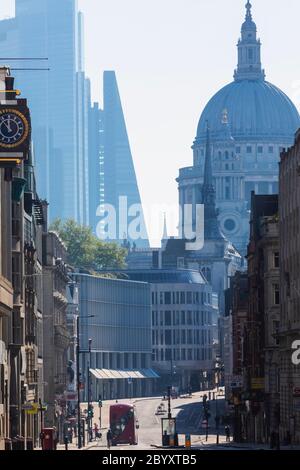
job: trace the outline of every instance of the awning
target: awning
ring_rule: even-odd
[[[119,369],[114,370],[112,369],[90,369],[90,373],[97,379],[101,380],[122,379],[155,379],[160,377],[153,369],[141,369],[137,370]]]

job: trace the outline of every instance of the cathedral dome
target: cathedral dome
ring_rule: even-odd
[[[234,75],[234,81],[223,88],[213,96],[206,106],[199,121],[195,143],[203,143],[205,140],[207,121],[211,130],[212,140],[222,140],[222,117],[225,109],[228,121],[233,138],[238,141],[268,141],[273,143],[292,144],[296,130],[300,127],[300,116],[292,101],[278,88],[265,80],[265,73],[261,65],[261,44],[257,36],[257,29],[252,17],[250,0],[246,5],[246,16],[241,31],[241,37],[238,42],[238,65]]]
[[[206,106],[201,116],[198,127],[197,133],[197,137],[202,143],[205,139],[206,127],[208,122],[211,129],[212,139],[215,140],[222,134],[222,113],[227,110],[229,123],[232,135],[236,141],[249,140],[277,142],[292,141],[296,131],[300,126],[300,117],[296,108],[290,99],[280,89],[268,82],[262,79],[252,80],[242,79],[244,80],[237,80],[229,84],[216,93]]]

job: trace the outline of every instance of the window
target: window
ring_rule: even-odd
[[[185,304],[185,292],[181,292],[180,295],[180,302],[181,304]]]
[[[172,343],[172,341],[171,330],[166,330],[165,333],[165,344],[167,345],[171,345]]]
[[[181,325],[185,325],[185,311],[181,311]]]
[[[181,354],[181,360],[186,360],[186,350],[184,349],[182,349]]]
[[[273,300],[275,305],[279,305],[280,303],[280,297],[279,288],[279,284],[274,284],[273,287]]]
[[[263,152],[263,147],[262,146],[258,146],[257,150],[258,154],[262,154]]]
[[[278,337],[279,332],[280,322],[278,321],[273,321],[273,335],[275,340],[275,344],[278,345],[279,345],[279,335]]]
[[[249,154],[253,153],[252,152],[252,146],[247,146],[246,148],[246,152]]]
[[[269,146],[268,150],[269,152],[269,153],[273,154],[274,152],[274,147],[273,146]]]
[[[165,352],[165,360],[167,361],[171,361],[172,357],[172,350],[170,349],[166,349]]]
[[[187,304],[192,304],[192,292],[187,292]]]
[[[229,170],[229,165],[227,164],[225,164],[225,170]]]
[[[188,360],[192,360],[193,359],[192,354],[192,349],[188,349]]]
[[[162,306],[164,298],[163,292],[160,292],[160,303]]]
[[[273,255],[273,264],[274,268],[279,268],[279,252],[275,252]]]
[[[186,344],[186,332],[187,331],[183,330],[181,332],[181,344]]]
[[[171,292],[165,292],[164,295],[165,304],[168,305],[172,304],[171,303]]]
[[[187,343],[189,344],[193,344],[193,340],[192,335],[193,330],[188,330],[187,333]]]
[[[236,148],[236,153],[239,154],[241,153],[241,147],[239,146],[237,147]]]
[[[189,311],[187,313],[187,323],[188,325],[192,325],[192,313],[193,312]]]
[[[171,311],[165,311],[165,325],[167,326],[171,326],[172,322],[171,321]]]

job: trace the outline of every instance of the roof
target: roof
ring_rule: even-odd
[[[152,369],[140,369],[136,370],[120,369],[90,369],[91,374],[98,380],[125,379],[129,380],[136,379],[152,379],[159,378],[159,375]]]
[[[283,143],[287,141],[293,142],[294,134],[300,126],[300,117],[296,108],[287,95],[274,85],[264,80],[243,80],[239,81],[235,81],[227,85],[215,94],[207,104],[202,114],[198,125],[196,142],[204,144],[205,140],[206,122],[208,121],[210,126],[213,141],[217,140],[222,135],[223,129],[221,118],[225,108],[228,113],[228,117],[231,133],[234,139],[238,141],[249,140],[257,140]]]

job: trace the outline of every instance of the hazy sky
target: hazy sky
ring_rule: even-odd
[[[102,101],[102,71],[110,69],[116,70],[141,195],[146,208],[154,203],[176,204],[178,199],[176,177],[180,167],[192,165],[192,152],[190,148],[195,137],[197,125],[202,109],[210,97],[222,86],[231,81],[237,61],[236,46],[245,12],[245,0],[79,0],[79,6],[85,15],[86,72],[92,81],[94,100]],[[300,0],[251,0],[253,15],[262,43],[262,60],[268,80],[283,89],[300,108],[300,30],[299,26],[300,10]],[[11,14],[14,0],[0,0],[0,17]],[[175,232],[175,224],[170,221],[169,226],[171,232]]]

